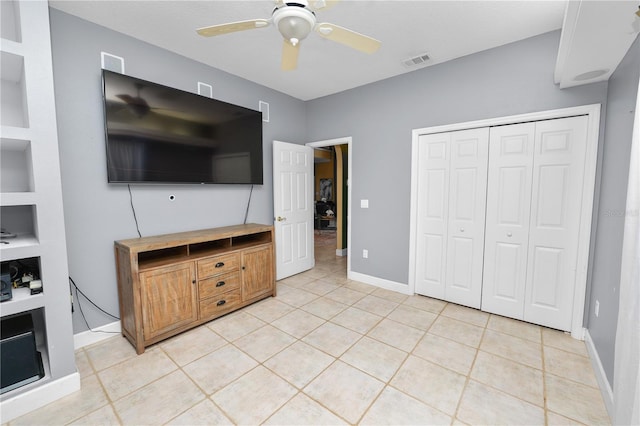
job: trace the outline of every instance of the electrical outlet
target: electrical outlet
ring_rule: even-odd
[[[362,253],[362,257],[366,259],[367,257],[368,259],[368,251],[367,249],[363,249]]]
[[[600,316],[599,315],[599,301],[597,300],[596,299],[594,311],[596,317]]]

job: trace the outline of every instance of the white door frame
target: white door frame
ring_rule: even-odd
[[[416,243],[418,196],[418,140],[421,135],[516,123],[561,118],[580,115],[588,115],[587,144],[584,177],[582,191],[582,202],[578,248],[578,254],[572,318],[571,334],[575,339],[584,340],[585,330],[583,326],[583,319],[585,307],[587,278],[589,266],[589,250],[590,246],[597,160],[601,104],[592,104],[582,106],[530,113],[446,125],[415,129],[412,132],[412,162],[411,185],[410,226],[409,283],[409,290],[411,294],[415,293]]]
[[[319,141],[306,143],[306,145],[312,148],[328,147],[333,146],[346,144],[348,147],[348,156],[347,175],[345,176],[347,184],[347,278],[351,275],[351,226],[352,190],[353,183],[351,178],[352,174],[352,137],[343,137],[327,140],[321,140]],[[314,172],[314,179],[315,177],[315,170]]]

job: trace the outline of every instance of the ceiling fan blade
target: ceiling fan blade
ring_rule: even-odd
[[[222,35],[234,32],[266,27],[266,26],[270,25],[270,20],[260,19],[255,19],[253,20],[240,21],[200,28],[195,31],[200,35],[207,37]]]
[[[381,44],[381,42],[373,38],[339,26],[334,24],[326,23],[321,23],[316,25],[316,31],[323,37],[363,52],[371,54],[378,50]]]
[[[314,10],[317,11],[323,11],[328,9],[331,8],[337,4],[340,0],[313,0],[309,1],[309,7]]]
[[[288,71],[295,70],[297,67],[298,56],[299,54],[300,43],[297,43],[295,46],[287,40],[283,40],[282,60],[281,65],[281,70]]]

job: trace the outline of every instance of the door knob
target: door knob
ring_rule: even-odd
[[[276,220],[280,222],[282,221],[286,221],[286,217],[282,217],[278,216]]]
[[[508,232],[507,235],[507,237],[512,237],[512,233],[510,232]]]
[[[464,228],[460,228],[460,232],[464,232]]]

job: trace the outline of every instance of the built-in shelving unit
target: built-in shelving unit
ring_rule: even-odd
[[[0,315],[3,319],[13,315],[30,314],[34,322],[36,345],[42,355],[45,375],[42,379],[0,395],[0,419],[3,424],[20,415],[40,407],[79,389],[80,381],[75,364],[62,199],[52,67],[48,1],[42,0],[2,0],[0,14],[0,216],[3,229],[16,237],[4,239],[0,247],[0,260],[5,264],[36,258],[44,292],[32,295],[28,288],[13,289],[12,299],[0,303]]]

